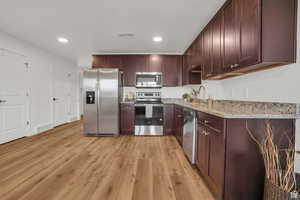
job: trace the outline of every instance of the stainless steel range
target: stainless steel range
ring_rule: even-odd
[[[159,92],[136,92],[135,113],[135,135],[150,136],[162,136],[163,134],[163,104],[161,100],[161,93]]]

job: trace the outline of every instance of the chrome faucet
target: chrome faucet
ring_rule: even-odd
[[[199,97],[201,97],[201,92],[202,88],[204,92],[204,99],[206,99],[207,94],[207,90],[205,86],[202,84],[201,84],[199,88]]]

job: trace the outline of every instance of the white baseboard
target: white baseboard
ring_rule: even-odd
[[[53,128],[54,127],[52,123],[48,123],[50,124],[46,124],[37,126],[35,130],[36,130],[35,133],[36,134],[40,134],[38,133],[44,132]]]

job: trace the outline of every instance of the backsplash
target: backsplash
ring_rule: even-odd
[[[190,93],[193,88],[196,89],[200,88],[199,87],[199,85],[186,85],[188,86],[176,87],[164,87],[160,89],[138,89],[134,87],[124,87],[124,98],[130,92],[134,93],[135,95],[136,91],[161,91],[162,95],[162,98],[182,98],[182,95],[185,93]]]

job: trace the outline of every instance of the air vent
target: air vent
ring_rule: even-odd
[[[136,35],[133,33],[119,33],[118,36],[121,37],[133,37]]]

